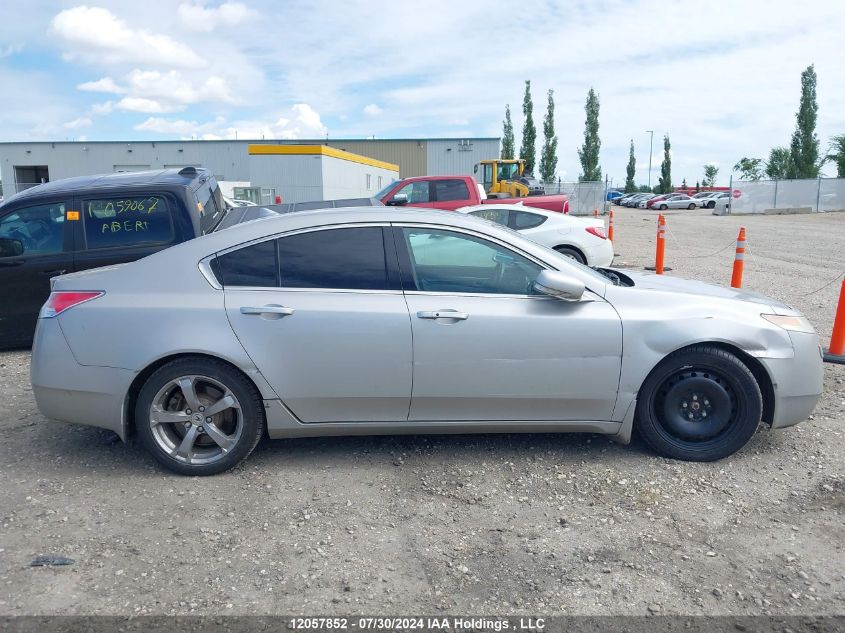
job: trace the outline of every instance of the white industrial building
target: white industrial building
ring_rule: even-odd
[[[242,140],[210,141],[108,141],[20,142],[0,143],[0,176],[5,197],[41,182],[82,175],[194,166],[207,168],[221,181],[250,182],[252,198],[259,191],[263,193],[262,203],[279,195],[287,202],[371,196],[394,178],[424,175],[472,175],[475,164],[481,160],[498,157],[500,146],[499,138],[471,138],[457,139],[440,138],[436,139],[333,139],[285,141]]]

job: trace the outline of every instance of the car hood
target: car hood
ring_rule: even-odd
[[[788,315],[799,314],[794,308],[772,298],[756,293],[700,281],[669,276],[634,272],[626,270],[621,271],[634,282],[635,288],[699,296],[704,296],[764,305],[770,307],[774,313]]]

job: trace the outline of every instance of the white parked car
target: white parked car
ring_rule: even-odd
[[[580,263],[590,266],[609,266],[613,259],[613,247],[605,232],[604,221],[600,219],[576,217],[569,215],[526,206],[518,204],[477,205],[460,208],[457,212],[485,219],[519,232],[532,241],[557,251]]]
[[[699,202],[701,208],[708,208],[712,209],[719,205],[724,205],[728,203],[730,199],[730,192],[726,191],[718,191],[709,193],[711,194]]]

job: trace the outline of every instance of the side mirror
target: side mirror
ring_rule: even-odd
[[[477,174],[479,166],[477,162],[474,166],[473,171],[474,174]]]
[[[23,244],[21,240],[9,238],[0,238],[0,257],[11,257],[23,255],[24,249]]]
[[[409,200],[407,194],[397,193],[388,201],[388,205],[393,206],[403,206],[408,204]]]
[[[582,297],[586,289],[585,284],[576,278],[567,275],[558,271],[546,270],[542,270],[538,276],[534,283],[534,288],[538,291],[546,295],[569,301],[579,301]]]

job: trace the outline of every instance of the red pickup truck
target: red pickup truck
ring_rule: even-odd
[[[454,210],[461,207],[482,204],[510,204],[520,202],[525,205],[556,212],[568,213],[569,209],[568,199],[565,194],[536,196],[531,196],[520,198],[488,198],[483,189],[472,176],[426,176],[407,178],[395,181],[374,196],[387,206],[408,206],[433,208],[447,210]]]

